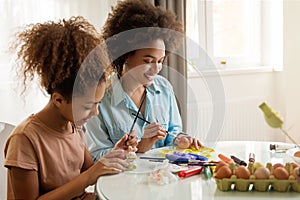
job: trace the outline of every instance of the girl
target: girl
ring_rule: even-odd
[[[125,135],[117,144],[115,149],[94,164],[92,158],[85,146],[82,137],[82,127],[87,120],[98,113],[98,105],[103,97],[106,86],[106,72],[105,68],[108,64],[104,47],[100,46],[101,40],[94,27],[81,17],[72,17],[72,19],[33,25],[18,35],[19,46],[18,57],[22,62],[18,71],[23,76],[24,92],[29,81],[38,75],[42,87],[51,96],[48,104],[39,112],[30,116],[17,126],[7,141],[5,148],[5,154],[6,160],[4,164],[7,168],[8,178],[8,199],[58,199],[87,198],[96,199],[95,195],[86,193],[84,188],[95,183],[98,177],[102,175],[119,173],[126,168],[128,164],[125,160],[125,152],[122,148],[129,136]],[[135,143],[134,138],[130,138],[128,144]]]

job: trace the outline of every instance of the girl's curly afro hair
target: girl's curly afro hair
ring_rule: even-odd
[[[15,46],[18,50],[18,59],[20,62],[17,70],[18,76],[23,76],[24,93],[28,82],[33,80],[36,75],[39,77],[41,85],[50,96],[53,92],[58,92],[70,100],[73,92],[78,93],[83,95],[86,88],[93,84],[106,80],[103,74],[104,67],[108,66],[108,59],[105,48],[98,47],[103,41],[94,27],[86,20],[82,17],[73,17],[68,20],[61,20],[57,22],[52,21],[30,25],[23,31],[17,34],[17,40]],[[75,80],[79,83],[76,88],[74,87]],[[93,50],[93,56],[89,55]],[[89,59],[85,60],[88,55]],[[78,73],[80,68],[80,75]],[[82,65],[84,61],[85,65]]]

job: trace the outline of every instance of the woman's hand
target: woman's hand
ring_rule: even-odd
[[[200,149],[198,148],[202,147],[202,142],[201,144],[200,140],[196,139],[197,138],[190,137],[191,139],[191,143],[190,147],[193,146],[196,148],[194,149]]]
[[[179,148],[184,149],[191,148],[189,147],[194,146],[195,148],[196,149],[200,149],[198,148],[203,146],[202,145],[200,141],[201,140],[199,140],[188,135],[180,134],[175,138],[175,142],[174,142]]]
[[[130,135],[126,134],[115,144],[115,149],[121,149],[126,150],[130,152],[135,152],[137,151],[138,139],[138,138],[134,130],[129,134]]]
[[[163,140],[166,136],[166,132],[162,129],[161,125],[156,122],[152,122],[151,124],[147,125],[144,129],[144,134],[142,139],[139,143],[137,147],[138,147],[138,152],[145,152],[149,150],[150,150],[157,140]]]

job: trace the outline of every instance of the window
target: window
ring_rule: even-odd
[[[203,50],[211,60],[211,65],[207,61],[208,67],[213,64],[218,69],[239,69],[244,68],[248,69],[268,67],[277,70],[282,68],[282,50],[283,34],[282,27],[283,9],[282,0],[203,0],[199,1],[195,0],[187,0],[187,33],[188,39],[197,44],[200,48],[194,49],[195,45],[187,45],[188,63],[191,64],[189,67],[189,72],[193,72],[191,65],[198,64],[204,56],[199,54]]]

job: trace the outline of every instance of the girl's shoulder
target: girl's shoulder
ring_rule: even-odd
[[[36,114],[32,114],[21,122],[20,124],[16,126],[11,135],[20,135],[20,134],[25,136],[29,138],[44,131],[46,129],[46,125],[38,119],[35,115]]]
[[[37,122],[37,120],[34,114],[31,115],[22,121],[21,123],[16,126],[13,132],[13,133],[17,134],[26,133],[28,129],[32,129],[35,125]]]

